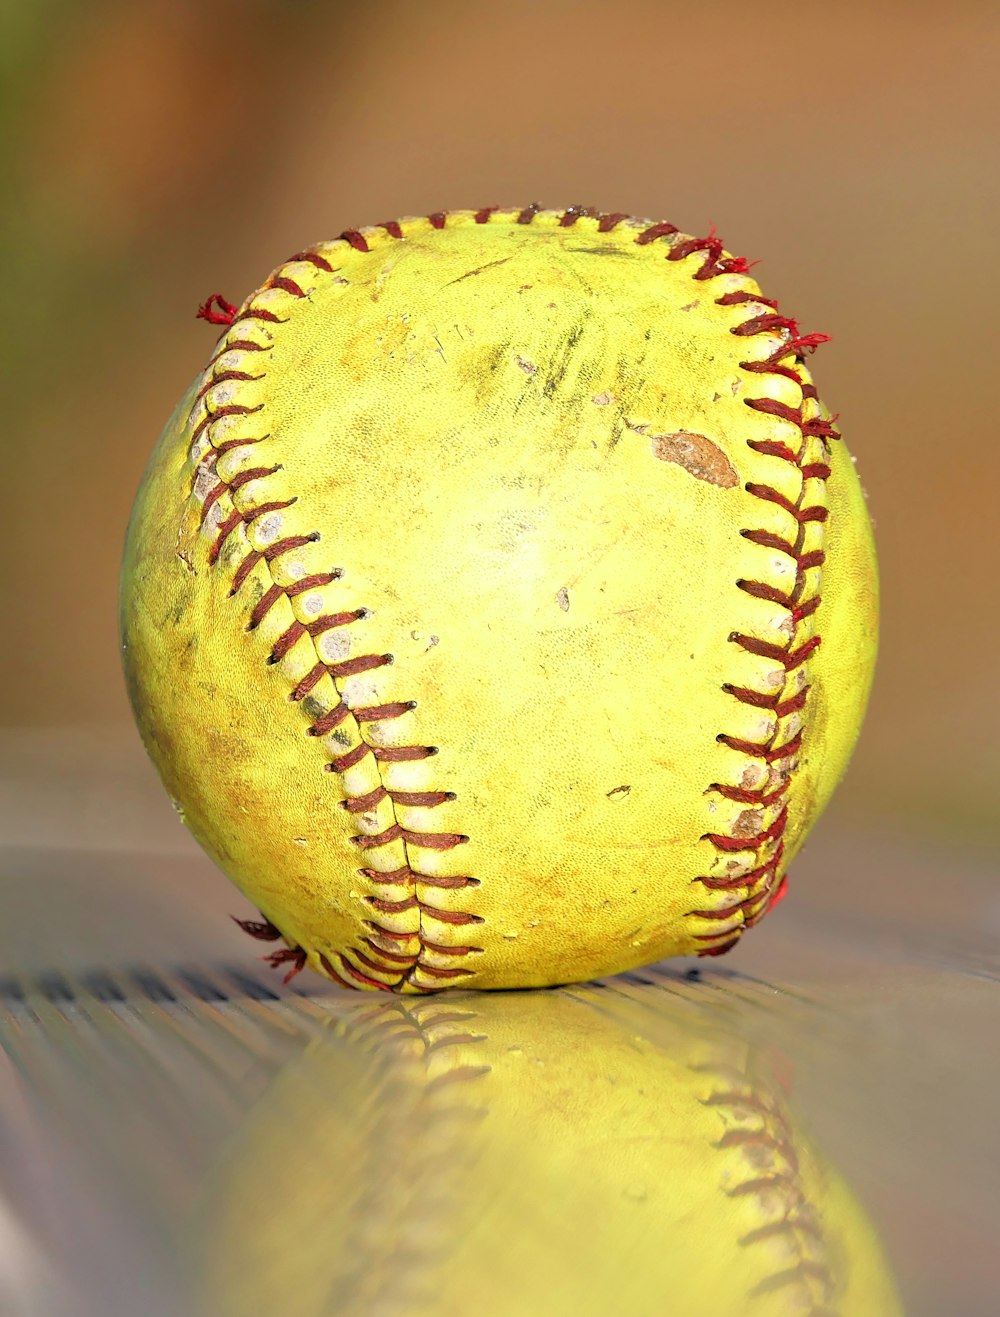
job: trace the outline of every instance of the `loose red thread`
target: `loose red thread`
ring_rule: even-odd
[[[746,528],[739,533],[751,542],[786,554],[795,562],[795,582],[788,592],[750,579],[736,583],[741,590],[789,609],[793,633],[784,647],[732,632],[729,640],[746,651],[773,660],[790,675],[801,667],[822,641],[819,634],[798,644],[797,627],[820,606],[818,593],[804,600],[805,572],[824,563],[823,550],[804,551],[805,526],[826,520],[826,506],[806,503],[806,482],[830,477],[828,463],[804,461],[809,438],[819,438],[824,445],[840,436],[831,423],[771,398],[744,398],[747,407],[797,425],[803,438],[797,450],[780,440],[746,441],[751,449],[795,465],[803,485],[794,502],[770,486],[750,482],[744,488],[754,497],[781,507],[797,524],[794,541],[764,529]],[[473,973],[469,969],[428,964],[421,959],[423,950],[458,958],[482,951],[476,946],[445,946],[428,942],[421,931],[401,934],[374,918],[364,921],[371,934],[349,953],[317,954],[323,970],[336,984],[393,991],[409,983],[415,970],[444,982]],[[786,878],[779,875],[788,810],[785,805],[772,824],[747,837],[706,833],[704,838],[722,853],[757,852],[774,842],[769,859],[726,877],[706,875],[692,880],[712,891],[756,889],[734,906],[691,911],[690,916],[715,921],[742,915],[742,925],[736,933],[695,935],[707,943],[700,955],[722,955],[786,893]],[[727,684],[722,688],[737,701],[774,712],[777,730],[765,742],[751,742],[720,733],[716,740],[742,755],[757,758],[770,769],[763,787],[747,788],[715,783],[707,789],[735,802],[762,809],[776,803],[788,792],[802,742],[801,731],[779,743],[780,719],[805,707],[808,685],[786,699],[783,692],[759,692]],[[797,322],[778,313],[776,301],[745,289],[718,296],[718,306],[748,304],[771,307],[730,330],[735,336],[787,335],[768,359],[739,363],[745,371],[786,377],[800,385],[803,401],[817,398],[815,387],[803,380],[796,366],[830,336],[800,333]],[[456,889],[480,885],[472,876],[436,877],[418,873],[407,864],[389,873],[367,868],[358,871],[377,884],[410,889],[402,900],[371,896],[365,898],[374,915],[392,916],[413,908],[444,923],[473,925],[484,921],[477,915],[440,910],[418,900],[415,885]],[[691,277],[701,282],[725,274],[745,274],[753,263],[726,254],[713,226],[704,238],[679,238],[677,226],[661,221],[643,228],[633,239],[639,247],[665,241],[667,260],[678,261],[703,252],[704,258]],[[351,709],[342,702],[314,718],[306,734],[320,737],[351,717],[357,726],[403,716],[415,706],[408,701]],[[416,833],[395,822],[378,834],[360,834],[351,839],[362,851],[397,841],[445,851],[469,841],[462,833]],[[325,771],[343,773],[371,755],[376,762],[418,760],[437,754],[436,746],[381,747],[363,742],[323,765]],[[301,702],[326,674],[336,679],[392,663],[392,654],[364,655],[340,664],[320,660],[299,681],[288,699]],[[455,797],[451,792],[401,793],[381,787],[341,803],[349,813],[362,813],[387,799],[394,806],[419,804],[430,809]],[[273,646],[267,662],[278,662],[306,634],[314,641],[326,631],[366,616],[363,609],[320,618],[307,625],[295,621]],[[272,583],[253,607],[246,630],[255,630],[279,598],[331,583],[342,574],[337,568],[285,587]],[[252,306],[243,312],[216,293],[199,308],[198,317],[230,327],[240,320],[281,321],[273,312]],[[256,566],[320,537],[318,533],[281,540],[264,551],[250,551],[236,568],[230,594],[235,595]],[[235,527],[292,504],[294,500],[266,502],[245,513],[236,508],[220,522],[208,561],[214,566]],[[559,226],[570,228],[582,218],[596,219],[598,233],[610,233],[630,217],[573,205],[560,215]],[[221,479],[204,500],[203,517],[223,494],[233,495],[249,479],[265,479],[279,468],[260,468],[228,482]],[[294,946],[266,958],[276,967],[294,961],[286,982],[306,964],[307,951]],[[262,410],[233,404],[208,414],[194,432],[193,441],[219,417]],[[237,921],[254,937],[274,940],[282,935],[271,922]],[[359,229],[346,229],[340,238],[356,251],[368,254],[371,245]],[[306,262],[327,273],[334,269],[326,258],[306,249],[286,263]],[[265,285],[304,298],[300,283],[279,273]],[[225,342],[217,355],[237,349],[260,352],[271,350],[248,339]],[[234,371],[209,379],[199,397],[221,381],[262,378]],[[542,207],[532,202],[515,216],[517,224],[530,225]],[[215,457],[233,447],[262,442],[269,434],[218,444]],[[406,239],[398,220],[379,226],[395,241]],[[488,224],[499,207],[486,207],[474,212],[475,224]],[[446,227],[448,211],[427,216],[435,230]],[[399,974],[391,984],[365,973],[362,966],[378,974]],[[419,951],[401,950],[416,936]]]
[[[203,303],[199,307],[195,316],[212,324],[230,326],[233,322],[238,310],[237,306],[229,302],[219,293],[214,293]]]

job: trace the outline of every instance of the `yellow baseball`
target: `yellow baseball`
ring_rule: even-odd
[[[877,580],[869,520],[851,459],[813,385],[804,357],[824,336],[801,334],[714,237],[693,240],[666,223],[534,208],[454,212],[351,231],[287,261],[240,307],[225,310],[222,338],[155,448],[132,514],[123,572],[122,629],[125,669],[144,742],[188,827],[265,916],[250,931],[286,943],[271,959],[295,971],[306,964],[344,986],[415,992],[451,987],[500,988],[566,983],[671,956],[727,951],[783,894],[785,869],[843,772],[863,718],[876,647]]]

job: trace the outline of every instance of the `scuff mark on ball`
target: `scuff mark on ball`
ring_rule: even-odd
[[[705,436],[694,432],[679,431],[652,436],[652,451],[656,458],[679,465],[696,478],[721,488],[735,488],[739,482],[738,474],[726,455],[719,447]]]

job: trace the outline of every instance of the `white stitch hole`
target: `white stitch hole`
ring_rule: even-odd
[[[275,512],[266,515],[254,522],[254,538],[258,547],[270,545],[279,539],[282,531],[283,520],[279,512]]]
[[[215,534],[227,514],[222,507],[222,499],[218,499],[210,508],[202,523],[201,530],[202,534],[210,538],[215,538]]]
[[[379,695],[375,683],[368,674],[358,674],[345,680],[342,690],[342,698],[349,708],[362,707],[379,703]],[[380,743],[378,733],[379,723],[371,723],[372,740]]]
[[[316,642],[316,647],[320,657],[323,661],[332,663],[344,660],[348,657],[350,650],[350,636],[344,627],[338,627],[323,633]]]
[[[212,408],[216,409],[229,404],[233,399],[236,392],[233,381],[225,381],[214,385],[206,392],[205,401],[211,403]]]
[[[232,349],[224,352],[215,359],[214,370],[215,374],[222,374],[230,371],[247,370],[247,361],[252,354],[247,353],[237,349]]]
[[[218,477],[212,469],[202,462],[198,466],[192,489],[193,497],[203,502],[210,492],[219,482]]]
[[[203,432],[191,447],[190,454],[190,460],[193,464],[197,465],[201,463],[207,452],[211,451],[211,445],[206,434]]]
[[[768,742],[777,733],[778,719],[772,716],[763,716],[751,724],[750,734],[747,739],[751,739],[761,742]]]
[[[192,430],[197,429],[200,424],[205,420],[209,413],[204,396],[197,399],[192,408],[188,418],[188,423]]]
[[[755,790],[762,786],[767,779],[768,773],[766,766],[755,761],[748,761],[744,766],[740,778],[740,787],[745,790]]]
[[[258,309],[273,309],[276,313],[281,308],[287,309],[288,303],[293,296],[283,289],[273,288],[260,290],[253,300],[253,306]]]
[[[238,414],[232,414],[219,417],[211,423],[212,441],[214,445],[219,446],[232,438],[239,437],[236,431],[239,424],[245,422],[245,417]]]
[[[775,556],[772,560],[772,569],[776,577],[784,581],[790,580],[794,580],[797,570],[797,566],[794,560],[783,554]]]

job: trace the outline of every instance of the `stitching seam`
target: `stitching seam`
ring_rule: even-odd
[[[366,896],[372,917],[364,921],[368,933],[361,948],[335,953],[341,969],[337,970],[325,954],[317,953],[325,972],[339,985],[391,990],[404,986],[429,987],[414,980],[415,973],[434,981],[450,981],[470,976],[474,971],[463,965],[445,966],[424,960],[425,950],[440,958],[464,958],[482,951],[477,945],[443,945],[424,936],[425,915],[450,925],[476,925],[485,921],[475,914],[438,909],[418,898],[416,884],[453,888],[479,885],[471,876],[441,878],[419,872],[410,863],[409,844],[444,851],[468,842],[465,834],[410,831],[396,817],[396,805],[433,807],[456,798],[451,791],[409,792],[390,790],[381,782],[373,791],[341,801],[344,810],[361,815],[385,801],[392,812],[393,824],[375,833],[361,833],[350,840],[362,851],[400,842],[405,864],[387,872],[365,867],[358,871],[377,885],[408,886],[410,894],[402,900]],[[212,433],[213,422],[227,416],[253,416],[264,409],[229,402],[211,411],[206,394],[219,382],[264,378],[227,370],[214,375],[214,362],[235,347],[226,335],[209,364],[210,375],[197,397],[205,400],[205,415],[192,430],[192,448],[203,434],[212,451],[199,470],[211,470],[217,480],[205,496],[201,512],[202,526],[215,504],[227,496],[233,510],[219,522],[208,556],[209,566],[216,566],[227,540],[240,525],[246,530],[263,515],[289,507],[296,499],[263,502],[245,510],[236,501],[242,486],[274,476],[281,466],[247,468],[227,481],[217,471],[218,457],[230,448],[262,442],[268,435],[232,439],[217,446]],[[364,655],[341,663],[325,660],[315,642],[330,629],[348,625],[368,615],[364,608],[345,613],[324,615],[307,624],[294,619],[273,646],[266,662],[277,663],[307,636],[313,647],[316,660],[288,695],[293,702],[303,701],[327,674],[340,696],[339,680],[392,663],[392,654]],[[363,739],[363,725],[399,718],[417,706],[413,701],[349,708],[342,698],[310,724],[305,733],[318,738],[352,720],[360,742],[353,750],[323,765],[326,771],[343,773],[371,754],[377,762],[423,759],[437,753],[436,746],[379,747]],[[235,572],[229,594],[233,598],[258,565],[264,564],[271,582],[251,612],[246,631],[255,631],[282,595],[290,600],[307,589],[326,586],[343,574],[340,568],[283,585],[276,579],[272,565],[280,557],[320,538],[319,532],[282,538],[264,549],[249,548]],[[331,273],[331,265],[315,253],[300,253],[270,278],[260,291],[275,288],[301,300],[307,293],[281,271],[296,262],[307,261]],[[222,302],[230,331],[245,321],[261,320],[279,324],[277,315],[251,304],[241,313],[216,295],[198,310],[203,319],[214,301]],[[289,946],[264,957],[274,969],[292,963],[284,979],[286,983],[304,968],[308,954],[302,946]],[[406,950],[414,935],[401,932],[384,919],[411,910],[417,912],[417,950]],[[272,922],[236,920],[244,930],[260,940],[273,941],[283,936]],[[249,341],[239,340],[242,350],[264,350]],[[388,984],[371,974],[396,975]]]
[[[731,1074],[720,1074],[720,1066],[692,1065],[692,1074],[714,1078],[717,1084],[701,1101],[704,1106],[717,1111],[725,1122],[724,1132],[712,1146],[719,1150],[745,1150],[749,1177],[723,1185],[723,1192],[731,1199],[755,1197],[768,1221],[738,1237],[737,1242],[741,1249],[781,1238],[790,1254],[786,1264],[753,1286],[746,1298],[753,1299],[781,1291],[797,1290],[803,1313],[811,1317],[836,1317],[832,1304],[835,1290],[822,1223],[806,1194],[798,1157],[787,1117],[779,1103],[755,1090],[747,1076],[733,1068]]]

